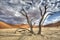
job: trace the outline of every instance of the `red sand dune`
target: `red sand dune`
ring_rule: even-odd
[[[16,24],[14,25],[10,24],[0,21],[0,29],[7,28],[29,28],[29,25],[27,24]],[[60,26],[60,21],[58,21],[58,22],[49,24],[47,25],[42,26],[44,27],[55,27]],[[38,26],[33,26],[35,28]]]
[[[16,28],[29,28],[29,25],[27,24],[17,24],[13,26]]]
[[[10,24],[3,22],[0,21],[0,29],[7,28],[29,28],[29,25],[27,24],[14,24],[16,25]]]
[[[0,20],[0,29],[3,28],[13,28],[11,26],[4,22],[1,22]]]

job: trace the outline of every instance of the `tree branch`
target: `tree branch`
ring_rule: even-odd
[[[23,11],[27,17],[27,13],[23,8]]]
[[[24,16],[26,16],[26,13],[25,10],[22,8],[20,12]],[[24,12],[24,13],[23,12]],[[24,13],[25,13],[25,14]]]
[[[23,12],[19,12],[24,16],[26,16]]]
[[[41,7],[39,7],[40,13],[41,17],[42,15],[42,11]]]
[[[43,21],[44,23],[43,18],[45,21],[46,18],[44,19],[44,18],[47,12],[47,5],[44,6],[45,11],[44,9],[44,14],[40,13],[42,14],[42,17],[39,24],[41,24]],[[42,10],[41,9],[41,11],[42,11]]]
[[[42,23],[43,24],[46,19],[49,15],[55,15],[53,14],[48,14],[44,19]]]
[[[41,16],[44,17],[47,12],[47,8],[48,10],[47,5],[47,3],[44,7],[45,11],[44,9],[44,14]]]

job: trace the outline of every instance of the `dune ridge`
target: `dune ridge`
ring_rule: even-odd
[[[5,22],[0,21],[0,29],[9,28],[29,28],[29,25],[27,24],[9,24]],[[48,24],[41,27],[56,27],[60,26],[60,21],[57,21],[59,22]],[[33,25],[34,28],[37,28],[38,26]]]

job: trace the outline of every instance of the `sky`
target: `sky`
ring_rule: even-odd
[[[46,24],[53,23],[60,21],[60,11],[57,12],[54,12],[55,14],[51,16],[50,16],[46,19],[45,24],[48,23]]]
[[[35,19],[31,22],[36,23],[37,26],[40,18],[40,14],[39,7],[42,7],[43,12],[44,11],[43,6],[45,5],[40,5],[46,1],[47,0],[36,0],[38,1],[34,0],[33,1],[32,5],[30,4],[31,2],[31,0],[0,0],[0,21],[3,21],[7,23],[14,24],[20,24],[27,23],[25,17],[22,15],[21,14],[19,11],[21,11],[22,7],[27,11],[25,12],[28,12],[29,17],[30,15],[30,19],[34,19],[33,18]],[[48,0],[47,3],[48,3],[48,7],[49,7],[47,11],[51,11],[53,12],[49,12],[46,14],[51,13],[55,15],[48,16],[43,24],[43,25],[51,23],[56,23],[54,22],[60,21],[60,0]]]

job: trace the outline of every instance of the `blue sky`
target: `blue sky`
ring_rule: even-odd
[[[60,11],[56,12],[52,12],[55,14],[53,15],[48,18],[50,20],[53,18],[59,17],[60,15]]]
[[[20,14],[19,12],[23,6],[24,7],[26,8],[27,6],[27,9],[26,9],[29,13],[28,15],[29,15],[31,19],[31,17],[35,19],[32,21],[37,23],[35,24],[38,24],[40,16],[39,17],[40,13],[39,15],[40,12],[38,8],[39,6],[40,5],[41,7],[41,4],[39,4],[39,2],[40,0],[35,1],[37,0],[33,1],[37,3],[36,4],[34,3],[35,4],[31,6],[25,3],[25,1],[17,0],[0,0],[0,21],[2,21],[12,24],[21,24],[19,23],[23,24],[21,23],[26,23],[26,21],[25,17]],[[46,19],[44,24],[54,23],[58,21],[60,21],[60,0],[52,0],[47,2],[49,2],[49,5],[47,6],[51,7],[47,10],[50,11],[54,11],[52,12],[50,13],[54,13],[54,15],[50,16]],[[26,2],[32,2],[30,1],[32,0],[28,1]],[[31,8],[28,10],[27,10],[29,7]],[[42,10],[44,11],[43,7]],[[43,1],[41,1],[42,4]],[[52,2],[52,6],[51,4]],[[59,2],[58,3],[58,1],[59,1]],[[53,8],[54,7],[56,8]]]
[[[50,23],[54,23],[58,21],[60,21],[60,11],[56,11],[58,12],[52,12],[55,14],[50,16],[46,19],[48,21],[44,22],[48,24]]]

